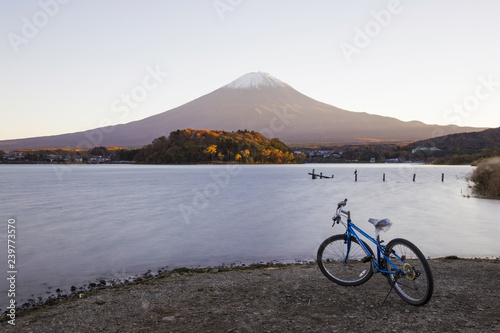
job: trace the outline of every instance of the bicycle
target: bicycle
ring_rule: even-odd
[[[347,199],[338,203],[332,227],[341,222],[346,228],[346,233],[331,236],[322,242],[317,253],[317,262],[322,273],[330,280],[340,285],[347,286],[355,286],[363,284],[370,279],[375,272],[386,276],[391,287],[382,304],[384,304],[388,296],[393,289],[403,300],[412,305],[419,306],[426,304],[431,298],[434,286],[433,277],[430,266],[421,251],[412,243],[406,239],[396,238],[384,245],[380,238],[380,231],[387,231],[392,224],[389,219],[368,219],[376,228],[376,239],[370,236],[351,221],[350,211],[343,210],[347,203]],[[370,246],[356,234],[359,233],[376,245],[376,257]],[[347,222],[342,221],[342,214],[347,218]]]

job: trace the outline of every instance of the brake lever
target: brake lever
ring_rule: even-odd
[[[336,222],[338,225],[341,220],[341,216],[339,215],[337,215],[332,218],[333,222],[332,226],[333,228]]]

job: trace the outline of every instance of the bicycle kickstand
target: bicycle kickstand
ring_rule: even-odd
[[[391,287],[384,300],[382,304],[381,305],[382,307],[385,303],[385,302],[387,299],[392,290],[393,290],[394,284],[391,284]]]

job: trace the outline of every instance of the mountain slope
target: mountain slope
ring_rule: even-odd
[[[419,141],[413,143],[408,146],[409,148],[426,147],[435,147],[441,149],[449,149],[456,148],[478,150],[485,148],[489,148],[491,149],[500,147],[500,127],[498,128],[493,128],[477,132],[462,133],[447,135]]]
[[[0,149],[8,150],[24,148],[82,148],[87,149],[97,146],[141,147],[152,142],[155,137],[166,136],[172,131],[186,128],[234,131],[240,129],[246,129],[260,132],[266,136],[279,138],[288,144],[339,144],[379,142],[410,142],[435,136],[436,131],[445,134],[476,131],[481,129],[464,127],[429,125],[416,121],[404,122],[395,118],[379,116],[361,112],[350,112],[312,99],[300,93],[287,84],[266,73],[259,72],[246,74],[234,81],[212,92],[171,110],[138,121],[106,128],[100,128],[88,131],[52,136],[25,139],[0,141]]]

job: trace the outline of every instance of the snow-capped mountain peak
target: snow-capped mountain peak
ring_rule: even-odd
[[[263,87],[285,87],[285,83],[267,73],[261,72],[251,72],[253,73],[248,73],[233,81],[225,86],[225,88],[238,89],[244,89],[255,88],[259,89]]]

